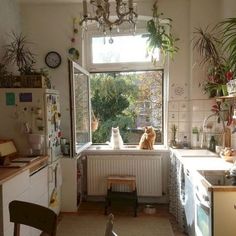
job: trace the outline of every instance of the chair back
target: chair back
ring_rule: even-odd
[[[108,220],[106,226],[105,236],[118,236],[113,230],[114,219],[114,215],[112,214],[111,213],[108,217]]]
[[[14,236],[20,236],[20,225],[23,224],[37,229],[51,236],[56,236],[57,222],[57,214],[52,210],[46,207],[41,206],[33,203],[26,202],[14,200],[14,201],[10,202],[9,205],[10,221],[14,223]]]

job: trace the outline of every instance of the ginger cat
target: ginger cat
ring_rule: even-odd
[[[156,134],[152,126],[146,126],[145,129],[144,133],[141,137],[139,144],[139,148],[142,149],[144,149],[153,150],[153,146],[155,142]]]

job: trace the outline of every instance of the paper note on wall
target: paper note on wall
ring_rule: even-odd
[[[15,93],[7,93],[5,94],[6,98],[6,105],[9,106],[15,105]]]

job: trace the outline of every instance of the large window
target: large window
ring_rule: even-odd
[[[93,114],[99,121],[99,125],[97,130],[93,132],[93,143],[104,143],[109,140],[110,136],[111,127],[119,127],[121,135],[125,143],[130,144],[137,144],[139,141],[145,126],[154,126],[157,135],[156,140],[156,144],[160,144],[163,143],[163,70],[154,70],[152,71],[141,71],[98,73],[91,74],[91,99]]]
[[[111,128],[119,126],[122,138],[126,144],[138,144],[146,126],[153,126],[156,132],[156,144],[166,144],[166,124],[164,117],[167,111],[165,107],[166,102],[166,89],[167,81],[164,73],[165,69],[162,60],[154,66],[151,62],[151,58],[147,56],[146,39],[141,36],[146,31],[140,32],[133,36],[128,33],[124,33],[120,35],[113,35],[112,38],[95,35],[94,32],[89,32],[86,39],[87,47],[86,56],[87,68],[90,73],[91,90],[92,116],[94,120],[98,119],[99,123],[98,127],[92,125],[93,131],[92,135],[93,143],[104,143],[110,140],[111,132]]]
[[[117,36],[112,38],[106,37],[107,38],[101,37],[92,37],[92,64],[117,63],[124,63],[145,62],[150,62],[152,58],[147,56],[146,47],[146,43],[147,39],[142,37],[142,35],[137,35],[133,36],[127,35],[129,36]]]

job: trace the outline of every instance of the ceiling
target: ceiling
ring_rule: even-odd
[[[20,3],[33,3],[37,4],[44,3],[50,3],[48,4],[53,3],[78,3],[84,1],[82,0],[16,0]],[[134,2],[141,2],[150,1],[150,0],[138,0],[134,0]],[[116,0],[111,0],[111,2],[114,1]],[[89,0],[86,1],[89,2]],[[153,1],[155,0],[151,0],[151,1]],[[125,0],[127,1],[129,0]]]

